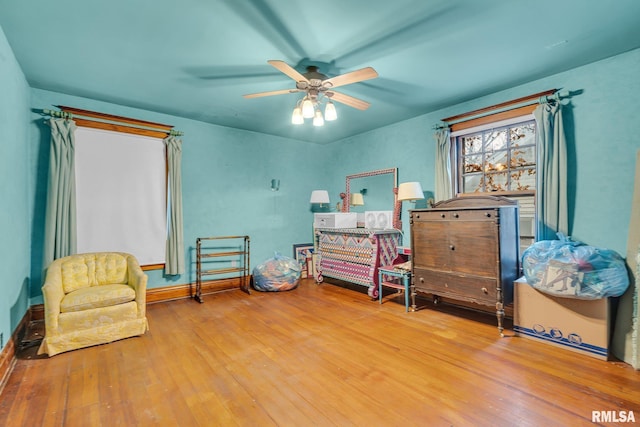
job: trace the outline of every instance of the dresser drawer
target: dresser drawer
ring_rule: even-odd
[[[319,269],[320,274],[327,277],[331,277],[359,284],[370,286],[377,282],[374,278],[374,269],[369,265],[354,263],[328,258],[322,258],[320,262]]]
[[[341,244],[329,243],[320,242],[319,248],[323,258],[328,258],[356,263],[366,264],[369,265],[374,261],[377,253],[377,246],[349,246]]]
[[[426,293],[462,300],[470,301],[486,305],[494,306],[497,300],[496,285],[496,280],[494,279],[472,276],[466,276],[415,267],[413,273],[413,279],[416,291]]]
[[[429,221],[454,221],[458,220],[463,221],[495,221],[499,216],[499,209],[472,209],[470,210],[440,210],[416,211],[411,213],[411,217],[414,222]]]

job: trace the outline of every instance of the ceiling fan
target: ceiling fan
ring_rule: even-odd
[[[337,116],[332,100],[360,110],[365,110],[370,106],[368,102],[333,90],[334,88],[375,78],[379,75],[371,66],[330,78],[319,72],[317,66],[308,66],[306,73],[302,74],[286,63],[279,60],[269,60],[268,63],[292,79],[296,82],[296,88],[256,93],[243,95],[246,98],[253,98],[301,92],[305,93],[304,97],[298,101],[292,116],[292,123],[297,124],[302,124],[305,118],[313,118],[316,126],[324,125],[324,120],[335,120]],[[320,108],[321,101],[326,101],[325,114],[323,118]]]

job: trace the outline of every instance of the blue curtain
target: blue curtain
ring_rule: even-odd
[[[170,275],[184,274],[185,268],[183,226],[182,192],[181,179],[181,169],[182,141],[174,136],[170,136],[164,140],[167,148],[169,191],[169,228],[166,249],[165,274]]]
[[[444,128],[435,132],[434,137],[436,144],[435,169],[435,185],[434,198],[436,202],[449,199],[453,197],[453,193],[451,183],[451,168],[450,145],[450,132],[448,128]]]
[[[567,177],[567,150],[562,115],[562,106],[560,102],[545,103],[540,104],[533,112],[537,125],[538,141],[537,179],[536,186],[536,213],[537,219],[536,240],[553,240],[557,238],[556,233],[561,232],[569,237],[568,222]]]
[[[47,122],[51,129],[51,136],[49,170],[47,199],[45,217],[44,258],[44,266],[48,267],[53,260],[76,253],[76,201],[74,160],[75,142],[74,133],[76,126],[73,120],[52,118]]]

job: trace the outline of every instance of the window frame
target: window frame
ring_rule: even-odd
[[[531,113],[530,115],[514,117],[509,119],[457,131],[450,134],[451,154],[450,160],[452,165],[456,166],[451,169],[456,171],[451,176],[453,193],[457,196],[465,194],[476,194],[480,192],[470,192],[468,193],[461,191],[463,186],[462,180],[463,178],[463,163],[461,160],[459,137],[486,131],[487,130],[507,128],[514,125],[532,123],[535,127],[534,143],[535,157],[535,168],[537,174],[537,166],[538,162],[537,155],[537,127],[535,119]],[[535,195],[535,189],[531,190],[518,190],[496,191],[482,191],[481,193],[491,194],[505,196],[512,196]],[[509,152],[511,148],[505,150]]]
[[[161,139],[165,139],[174,132],[174,126],[160,123],[152,122],[120,116],[103,113],[72,107],[60,105],[56,105],[61,111],[69,115],[78,127],[83,127],[108,131],[124,133]],[[169,205],[170,201],[168,169],[168,160],[166,150],[165,151],[165,184],[167,195],[165,200],[167,215],[167,225],[169,220]],[[165,269],[166,259],[164,263],[140,265],[143,271]]]

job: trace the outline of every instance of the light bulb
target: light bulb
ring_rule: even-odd
[[[305,97],[302,103],[302,116],[305,118],[310,118],[314,117],[314,107],[313,103],[310,98],[306,97]]]
[[[292,121],[292,124],[296,124],[296,125],[305,123],[304,122],[304,118],[303,117],[301,108],[297,106],[297,107],[294,108],[291,121]]]
[[[326,105],[324,119],[328,121],[332,121],[337,119],[337,113],[336,111],[335,106],[330,100]]]
[[[316,126],[323,126],[324,124],[324,119],[320,110],[316,110],[315,115],[313,119],[313,125]]]

